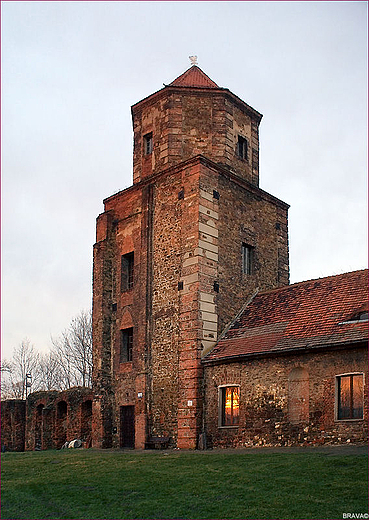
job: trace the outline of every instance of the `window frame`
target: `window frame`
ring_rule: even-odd
[[[125,329],[120,329],[119,348],[119,361],[121,364],[124,363],[132,362],[133,344],[133,326]]]
[[[241,247],[241,253],[242,265],[241,267],[242,275],[246,275],[248,276],[253,274],[254,270],[254,262],[255,248],[249,244],[245,242],[242,242]],[[247,250],[247,254],[246,256],[246,252]]]
[[[143,136],[143,140],[144,154],[146,156],[151,155],[153,151],[153,134],[151,131]]]
[[[226,384],[218,386],[218,428],[236,429],[239,428],[240,406],[240,384]],[[225,418],[225,393],[227,388],[238,388],[238,405],[237,424],[231,424],[229,425],[225,424],[224,416]]]
[[[129,291],[134,287],[134,251],[121,255],[121,278],[120,283],[121,293]]]
[[[240,159],[248,162],[249,156],[249,144],[247,139],[243,136],[239,134],[238,133],[237,150],[237,155]]]
[[[348,373],[339,374],[335,376],[335,422],[356,421],[364,421],[364,388],[365,380],[363,372],[350,372]],[[362,380],[362,391],[361,400],[362,408],[361,406],[362,413],[361,417],[352,417],[354,408],[353,406],[353,402],[350,403],[350,411],[351,417],[341,418],[340,415],[340,403],[341,401],[340,396],[341,382],[341,378],[346,377],[350,377],[350,399],[352,402],[353,396],[353,389],[352,380],[353,376],[361,376]]]

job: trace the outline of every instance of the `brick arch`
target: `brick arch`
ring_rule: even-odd
[[[288,415],[289,421],[293,424],[308,422],[309,418],[309,373],[305,368],[299,367],[295,367],[290,373],[288,379]]]
[[[120,322],[120,329],[124,329],[133,327],[133,321],[132,316],[128,308],[125,308]]]
[[[121,255],[127,254],[133,251],[134,251],[134,243],[132,238],[133,237],[129,235],[124,237],[123,242],[121,246],[120,251]]]

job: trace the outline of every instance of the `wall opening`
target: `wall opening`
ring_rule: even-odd
[[[134,448],[135,444],[135,421],[134,406],[120,406],[120,448]]]
[[[306,369],[298,367],[293,369],[290,374],[288,380],[288,385],[289,389],[288,394],[288,416],[290,423],[295,424],[306,422],[309,420],[309,375]]]
[[[85,442],[90,440],[92,429],[92,400],[88,400],[83,402],[81,406],[81,440]]]
[[[59,449],[64,445],[67,440],[67,411],[68,407],[66,401],[61,401],[57,403],[56,425],[56,429],[55,427],[56,433],[55,440],[56,448]]]
[[[43,446],[42,447],[43,441],[43,414],[44,404],[39,404],[36,409],[35,416],[34,438],[34,448],[37,450],[41,450]]]

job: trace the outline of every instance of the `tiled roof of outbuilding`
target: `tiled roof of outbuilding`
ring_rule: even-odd
[[[186,71],[172,82],[171,81],[170,86],[188,87],[213,88],[219,89],[218,85],[213,81],[197,66],[193,65]]]
[[[341,345],[368,340],[368,321],[354,319],[362,312],[368,311],[368,270],[361,270],[334,276],[302,282],[273,290],[258,293],[244,309],[214,347],[204,359],[205,363],[253,355],[280,353],[285,351],[315,348],[324,346]]]

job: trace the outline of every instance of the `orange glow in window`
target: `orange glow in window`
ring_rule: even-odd
[[[228,387],[223,390],[224,401],[223,399],[223,425],[228,426],[239,425],[239,387]]]

